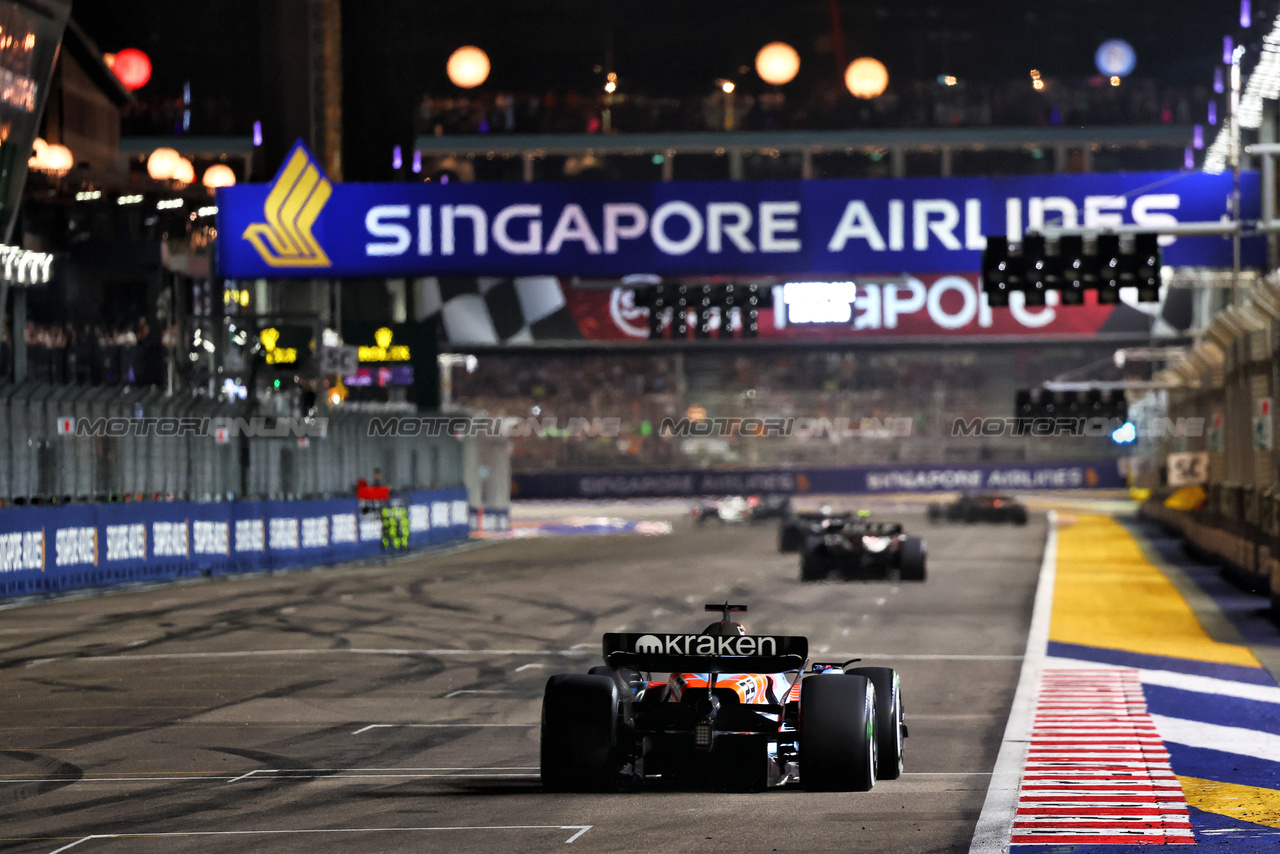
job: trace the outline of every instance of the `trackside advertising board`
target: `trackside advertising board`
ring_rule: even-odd
[[[298,501],[152,502],[25,507],[0,510],[0,598],[120,583],[323,564],[359,559],[382,553],[386,546],[386,530],[380,510],[363,514],[355,498]],[[407,547],[414,548],[468,537],[471,528],[465,489],[457,488],[408,493],[405,497],[399,536],[407,538]]]
[[[1017,234],[1046,223],[1100,228],[1131,222],[1154,230],[1175,222],[1218,220],[1225,214],[1232,177],[1194,172],[1081,174],[980,178],[704,182],[479,184],[449,183],[335,184],[321,172],[318,161],[299,143],[270,184],[244,184],[217,190],[219,273],[227,278],[458,275],[521,276],[541,274],[608,278],[640,273],[667,275],[823,275],[955,273],[978,270],[985,235]],[[1175,239],[1164,248],[1166,265],[1231,266],[1231,242],[1215,237]],[[1255,172],[1244,175],[1242,209],[1245,218],[1259,216],[1259,182]]]
[[[684,497],[765,493],[804,494],[850,494],[981,490],[1039,490],[1120,488],[1126,484],[1115,459],[1084,462],[823,468],[775,469],[520,473],[513,475],[512,498],[521,499]]]

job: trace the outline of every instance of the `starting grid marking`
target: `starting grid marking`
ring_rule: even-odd
[[[594,825],[510,825],[505,826],[443,826],[307,829],[248,830],[240,831],[204,831],[106,834],[94,834],[80,838],[53,850],[48,854],[61,854],[86,842],[108,839],[170,839],[192,837],[276,836],[319,834],[462,832],[542,830],[575,831],[565,840],[565,844],[574,843]]]
[[[1183,791],[1169,763],[1169,755],[1147,710],[1137,670],[1053,668],[1043,670],[1010,843],[1016,845],[1129,844],[1195,844],[1195,840]]]

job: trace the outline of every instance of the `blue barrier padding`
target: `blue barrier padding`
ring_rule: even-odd
[[[304,501],[152,502],[25,507],[0,510],[0,598],[140,581],[171,579],[202,574],[224,574],[333,563],[371,557],[384,552],[381,514],[363,515],[354,497]],[[410,549],[469,537],[470,529],[465,489],[455,488],[410,493],[404,500],[416,525],[409,538]]]
[[[410,548],[468,537],[470,532],[470,509],[468,505],[466,488],[446,489],[409,493],[405,501],[408,508],[410,520]]]
[[[1023,490],[1120,488],[1127,485],[1115,459],[1080,462],[1013,464],[862,466],[830,468],[644,471],[631,470],[528,473],[513,475],[513,499],[575,499],[649,497],[687,497],[759,493],[808,494],[852,494],[980,490],[1018,491]]]

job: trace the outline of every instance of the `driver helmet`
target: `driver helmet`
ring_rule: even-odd
[[[702,633],[704,635],[721,636],[730,635],[746,635],[747,633],[744,626],[737,622],[725,620],[712,623],[705,628]]]

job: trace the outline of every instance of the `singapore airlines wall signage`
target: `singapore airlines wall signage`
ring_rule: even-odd
[[[958,273],[977,271],[985,235],[1019,234],[1047,223],[1100,229],[1128,222],[1156,230],[1171,223],[1220,219],[1230,190],[1230,176],[1195,173],[1120,173],[978,178],[632,183],[332,184],[307,149],[299,142],[269,185],[242,184],[217,190],[220,273],[229,278],[342,276],[487,275],[543,274],[612,277],[644,272],[664,275]],[[1165,247],[1166,265],[1230,265],[1230,243],[1216,237],[1179,238]],[[1245,218],[1259,216],[1259,183],[1255,172],[1244,176],[1242,207]]]

